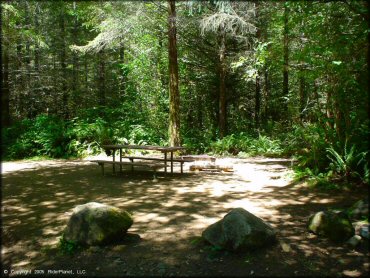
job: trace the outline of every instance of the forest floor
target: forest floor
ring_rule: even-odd
[[[306,226],[308,218],[313,213],[330,208],[348,208],[356,201],[368,195],[368,189],[362,187],[350,192],[340,191],[324,191],[310,188],[304,183],[292,182],[291,160],[256,157],[245,159],[223,158],[234,165],[234,173],[186,173],[166,176],[159,174],[155,181],[151,172],[127,172],[114,174],[108,168],[104,177],[97,165],[81,160],[20,161],[2,163],[2,260],[4,272],[18,274],[23,270],[47,274],[51,270],[72,271],[75,275],[100,276],[301,276],[365,276],[369,271],[369,254],[368,245],[363,244],[355,248],[342,244],[336,244],[309,233]],[[123,241],[114,245],[80,250],[71,255],[62,253],[57,247],[62,232],[74,207],[92,201],[99,202],[119,207],[133,213],[134,223]],[[232,253],[216,250],[200,239],[201,233],[209,225],[220,219],[234,207],[242,207],[271,224],[277,230],[278,242],[273,246],[244,253]]]

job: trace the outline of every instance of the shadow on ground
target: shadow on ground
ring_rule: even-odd
[[[304,184],[294,184],[288,176],[290,161],[273,159],[234,160],[235,173],[231,174],[221,174],[189,173],[168,175],[158,174],[156,181],[152,173],[138,171],[113,174],[108,171],[104,177],[96,165],[81,161],[56,163],[55,165],[5,172],[2,179],[3,263],[6,269],[62,269],[85,270],[89,276],[136,275],[193,276],[234,276],[257,275],[267,276],[308,275],[343,275],[354,276],[365,275],[369,268],[367,247],[352,249],[347,246],[335,244],[309,234],[306,229],[307,219],[311,214],[323,209],[348,207],[369,192],[362,191],[351,193],[320,192],[308,189]],[[128,211],[134,216],[134,224],[129,230],[131,237],[117,245],[85,250],[70,256],[62,254],[55,248],[73,208],[78,205],[92,201],[113,205]],[[199,239],[204,228],[222,218],[231,208],[242,207],[270,223],[278,230],[279,243],[272,247],[241,254],[231,254],[213,249]],[[285,252],[280,246],[285,244]]]

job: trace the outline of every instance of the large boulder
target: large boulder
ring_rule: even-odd
[[[342,242],[347,240],[354,235],[354,229],[348,217],[345,213],[341,212],[332,211],[321,211],[311,216],[310,217],[308,223],[308,229],[312,232],[318,235],[327,237],[332,240],[336,242]]]
[[[91,202],[86,204],[75,207],[72,215],[69,220],[68,224],[64,231],[64,239],[68,241],[72,241],[81,245],[100,245],[112,242],[121,238],[124,236],[133,223],[132,216],[127,212],[112,206],[94,202]]]
[[[228,213],[224,218],[206,228],[202,233],[202,237],[207,241],[216,247],[232,251],[238,251],[246,249],[251,249],[274,243],[276,240],[276,233],[273,227],[266,223],[261,219],[250,213],[242,208],[235,208]]]

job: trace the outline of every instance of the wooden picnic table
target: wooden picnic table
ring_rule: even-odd
[[[115,172],[115,154],[117,150],[119,151],[120,165],[120,170],[122,170],[122,157],[123,159],[122,150],[125,149],[134,149],[141,150],[158,151],[164,154],[164,158],[160,159],[152,157],[126,157],[131,160],[133,168],[133,159],[159,160],[164,162],[165,173],[167,173],[167,163],[170,162],[171,168],[171,173],[173,173],[173,162],[181,162],[181,173],[182,171],[182,165],[185,160],[174,159],[173,154],[177,151],[184,150],[187,148],[178,146],[172,147],[157,146],[149,145],[127,145],[121,144],[123,145],[103,145],[102,147],[106,150],[111,150],[113,158],[113,172]],[[168,159],[168,153],[170,153],[170,157]]]

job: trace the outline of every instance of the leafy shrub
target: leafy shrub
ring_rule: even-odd
[[[226,136],[222,139],[215,142],[211,143],[210,148],[211,151],[216,154],[226,155],[228,154],[237,155],[239,154],[244,157],[250,155],[248,156],[258,155],[273,156],[277,156],[281,155],[282,151],[281,144],[279,140],[275,140],[270,138],[266,136],[260,135],[256,138],[250,136],[242,132],[238,135],[234,135],[234,134]]]
[[[24,120],[14,125],[14,127],[4,130],[6,138],[5,140],[6,148],[5,156],[15,159],[36,156],[62,157],[66,155],[64,151],[68,140],[65,135],[65,131],[64,122],[55,116],[40,115],[33,120]]]
[[[347,142],[344,147],[343,153],[337,152],[332,146],[327,149],[327,157],[332,161],[329,165],[329,169],[333,171],[340,176],[348,180],[352,178],[360,177],[364,182],[368,182],[368,177],[369,173],[368,170],[368,166],[366,158],[368,152],[357,152],[355,144],[351,148],[347,148]]]

